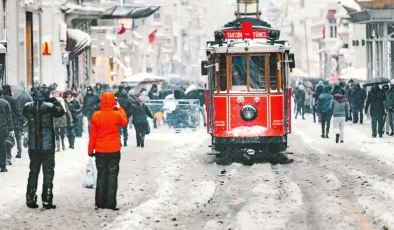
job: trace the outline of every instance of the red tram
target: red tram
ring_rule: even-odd
[[[287,149],[287,137],[291,130],[291,88],[289,82],[289,71],[295,67],[294,54],[290,53],[290,47],[287,41],[279,40],[280,32],[267,26],[256,25],[256,18],[242,18],[230,23],[224,28],[215,32],[215,41],[207,42],[206,54],[208,60],[201,63],[201,70],[203,75],[208,75],[208,82],[206,91],[207,111],[207,129],[212,138],[212,149],[222,153],[232,149],[246,150],[252,154],[258,151],[280,152]]]

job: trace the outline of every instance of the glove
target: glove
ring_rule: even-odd
[[[12,138],[16,138],[15,137],[14,131],[10,131],[9,133],[9,137],[10,135]]]
[[[88,154],[90,158],[91,156],[92,158],[95,157],[95,153],[90,153]]]

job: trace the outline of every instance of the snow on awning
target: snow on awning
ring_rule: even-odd
[[[67,14],[89,14],[100,15],[104,13],[105,11],[105,9],[98,7],[93,6],[79,5],[71,3],[66,3],[66,4],[62,6],[61,10]]]
[[[2,44],[0,44],[0,53],[6,53],[7,51],[6,47]]]
[[[67,52],[68,50],[70,59],[74,59],[75,58],[79,55],[85,50],[90,47],[91,43],[91,39],[90,35],[78,29],[67,29],[67,37],[66,50]]]
[[[157,11],[157,10],[161,8],[157,6],[137,6],[127,5],[119,6],[121,5],[118,5],[111,7],[105,11],[101,18],[104,19],[117,19],[128,18],[135,19],[146,18],[150,16]]]

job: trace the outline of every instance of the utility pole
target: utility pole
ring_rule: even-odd
[[[310,64],[309,55],[308,40],[307,33],[306,20],[307,19],[303,20],[304,28],[305,38],[306,50],[307,64],[308,72],[308,76],[311,77],[310,70]]]

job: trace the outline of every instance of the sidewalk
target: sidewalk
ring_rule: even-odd
[[[331,122],[329,137],[329,139],[324,139],[320,137],[321,133],[321,125],[317,122],[313,124],[313,118],[311,114],[305,115],[306,121],[299,118],[296,121],[293,116],[293,133],[301,135],[303,140],[314,145],[323,151],[327,148],[327,144],[335,146],[335,151],[340,151],[345,152],[349,150],[353,150],[368,154],[390,165],[394,165],[394,137],[384,134],[382,138],[372,138],[371,120],[365,120],[363,124],[354,124],[350,121],[346,122],[345,127],[345,143],[341,144],[335,144],[335,135],[333,126],[333,122]]]

